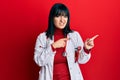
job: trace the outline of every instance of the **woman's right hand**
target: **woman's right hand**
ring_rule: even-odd
[[[66,41],[67,43],[68,38],[63,38],[61,39],[60,39],[54,42],[52,45],[54,48],[59,48],[67,46],[66,45]]]

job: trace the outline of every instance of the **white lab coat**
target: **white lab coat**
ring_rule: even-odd
[[[84,49],[83,48],[84,44],[81,37],[78,32],[74,31],[74,32],[68,34],[67,37],[70,39],[67,42],[66,47],[66,51],[65,53],[67,58],[69,71],[70,73],[71,80],[83,80],[83,78],[80,67],[79,67],[78,63],[83,64],[89,61],[89,60],[91,56],[90,52],[89,54],[85,53]],[[53,40],[52,40],[48,38],[47,40],[46,33],[44,32],[40,34],[37,38],[35,47],[34,58],[35,61],[37,65],[41,67],[41,68],[39,72],[39,79],[37,80],[53,80],[53,67],[54,57],[56,53],[55,51],[54,53],[51,47],[51,45],[54,41],[54,37],[53,35]],[[81,46],[80,55],[79,54],[78,60],[79,61],[75,62],[75,48],[79,47],[77,46]]]

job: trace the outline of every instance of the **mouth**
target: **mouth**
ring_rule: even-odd
[[[64,26],[66,24],[64,23],[60,23],[59,22],[60,26]]]

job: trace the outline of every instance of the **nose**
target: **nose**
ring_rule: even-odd
[[[60,21],[63,22],[64,22],[64,16],[60,16]]]

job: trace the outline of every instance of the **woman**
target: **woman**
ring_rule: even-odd
[[[50,11],[49,18],[48,28],[47,31],[40,34],[39,35],[37,38],[36,44],[35,46],[34,59],[37,64],[41,67],[41,69],[39,73],[39,80],[83,80],[83,79],[80,68],[79,69],[79,64],[83,64],[89,61],[90,57],[91,56],[90,51],[94,46],[94,39],[99,35],[97,35],[92,38],[86,40],[84,44],[82,40],[82,39],[78,32],[70,29],[70,17],[69,12],[67,8],[64,4],[58,3],[54,5],[53,6]]]

